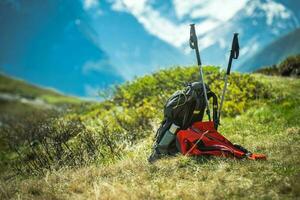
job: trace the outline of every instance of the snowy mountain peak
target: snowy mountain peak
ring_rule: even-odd
[[[285,7],[281,4],[277,2],[269,0],[254,0],[256,1],[251,1],[246,5],[245,9],[245,13],[249,16],[253,16],[263,14],[265,14],[267,21],[267,25],[272,25],[275,20],[278,19],[287,19],[292,17],[292,12]]]
[[[299,21],[296,16],[291,9],[285,7],[282,3],[274,1],[268,0],[255,0],[248,2],[244,9],[245,12],[244,12],[247,17],[249,17],[253,18],[253,24],[256,25],[257,23],[256,19],[262,18],[265,20],[265,24],[273,28],[273,33],[277,35],[281,34],[274,28],[282,28],[280,29],[289,28],[294,28],[299,26]]]

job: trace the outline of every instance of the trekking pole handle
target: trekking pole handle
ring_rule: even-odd
[[[229,61],[226,74],[229,75],[230,75],[231,68],[232,64],[232,59],[237,59],[239,56],[239,48],[238,33],[234,33],[233,39],[232,42],[232,46],[231,48]]]
[[[195,24],[190,24],[190,39],[189,41],[190,47],[196,51],[197,64],[200,66],[201,66],[201,62],[200,55],[198,47],[198,41],[195,29]]]
[[[195,24],[190,24],[190,39],[189,43],[191,48],[193,49],[197,48],[195,47],[198,46],[196,33],[195,30]]]

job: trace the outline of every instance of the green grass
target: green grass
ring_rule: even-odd
[[[153,165],[149,164],[146,160],[150,153],[154,134],[159,122],[162,105],[158,101],[182,86],[171,81],[177,81],[175,74],[167,75],[168,72],[193,74],[194,68],[178,68],[160,72],[154,75],[157,82],[151,76],[147,76],[131,83],[127,83],[116,90],[115,99],[92,105],[77,114],[85,124],[87,128],[93,130],[95,134],[99,133],[104,121],[109,122],[107,134],[118,135],[114,140],[118,141],[118,137],[127,142],[132,141],[132,143],[120,144],[122,148],[122,153],[117,159],[103,163],[99,162],[76,168],[66,166],[53,171],[46,171],[46,175],[32,176],[17,176],[8,180],[1,179],[0,188],[1,199],[9,198],[32,199],[296,199],[300,198],[300,162],[299,158],[300,146],[300,105],[300,80],[292,78],[268,77],[261,75],[245,75],[233,74],[226,103],[239,101],[243,102],[236,107],[229,104],[225,107],[227,116],[222,119],[220,132],[231,141],[239,144],[254,152],[266,154],[268,159],[264,161],[238,160],[226,158],[217,158],[187,157],[180,155],[159,160]],[[217,79],[211,85],[219,94],[221,82],[218,70],[212,69],[211,75],[207,76],[207,80]],[[160,83],[165,85],[166,94],[157,92]],[[151,85],[154,95],[146,89]],[[247,96],[249,91],[256,94],[253,96]],[[192,80],[197,77],[190,76],[188,79]]]

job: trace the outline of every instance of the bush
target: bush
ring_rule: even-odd
[[[269,68],[269,66],[261,68],[255,71],[257,73],[258,73],[271,76],[280,75],[279,71],[277,67],[277,65],[274,65],[270,66]]]
[[[147,101],[147,108],[152,107],[152,112],[157,116],[161,117],[162,110],[164,105],[167,100],[175,91],[184,89],[187,84],[192,82],[199,81],[199,71],[198,67],[175,67],[175,68],[164,70],[157,72],[152,75],[147,75],[130,82],[128,82],[116,88],[113,100],[113,104],[127,108],[135,108],[140,107],[141,111],[145,105]],[[268,86],[260,82],[250,75],[243,75],[233,72],[229,78],[229,85],[225,100],[223,115],[232,116],[239,114],[247,109],[251,104],[251,100],[269,97]],[[225,73],[216,67],[209,66],[204,67],[205,79],[206,83],[210,86],[211,90],[215,92],[219,98],[221,94],[224,82],[223,79]]]
[[[299,77],[300,75],[300,53],[299,55],[291,56],[288,57],[279,64],[270,66],[271,67],[264,67],[257,70],[254,72],[268,75],[273,75],[290,76]]]
[[[283,76],[300,76],[300,54],[295,56],[290,56],[280,63],[278,67],[279,71],[279,73]]]
[[[108,161],[119,155],[119,151],[117,147],[117,141],[113,134],[109,134],[105,125],[104,125],[95,132],[86,128],[81,119],[78,117],[59,116],[53,117],[48,116],[41,120],[31,121],[31,123],[19,123],[19,126],[11,126],[7,125],[1,129],[4,138],[9,147],[11,154],[9,164],[17,173],[24,174],[43,174],[46,169],[49,170],[58,169],[64,166],[78,167],[84,165],[97,161],[103,163]]]

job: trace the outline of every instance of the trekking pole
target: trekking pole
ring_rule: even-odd
[[[232,44],[229,60],[226,74],[224,76],[224,84],[220,106],[218,114],[218,118],[220,122],[220,120],[221,112],[224,100],[227,87],[228,77],[230,74],[231,67],[232,65],[232,61],[233,59],[237,59],[239,55],[239,48],[238,33],[234,33]]]
[[[198,47],[197,37],[195,29],[195,24],[190,24],[190,39],[189,44],[190,42],[190,47],[195,50],[197,61],[198,67],[199,65],[200,73],[200,80],[202,83],[204,93],[206,104],[207,109],[206,111],[210,122],[211,120],[209,105],[207,94],[207,93],[204,81],[203,72],[202,68],[201,63],[200,55]]]

